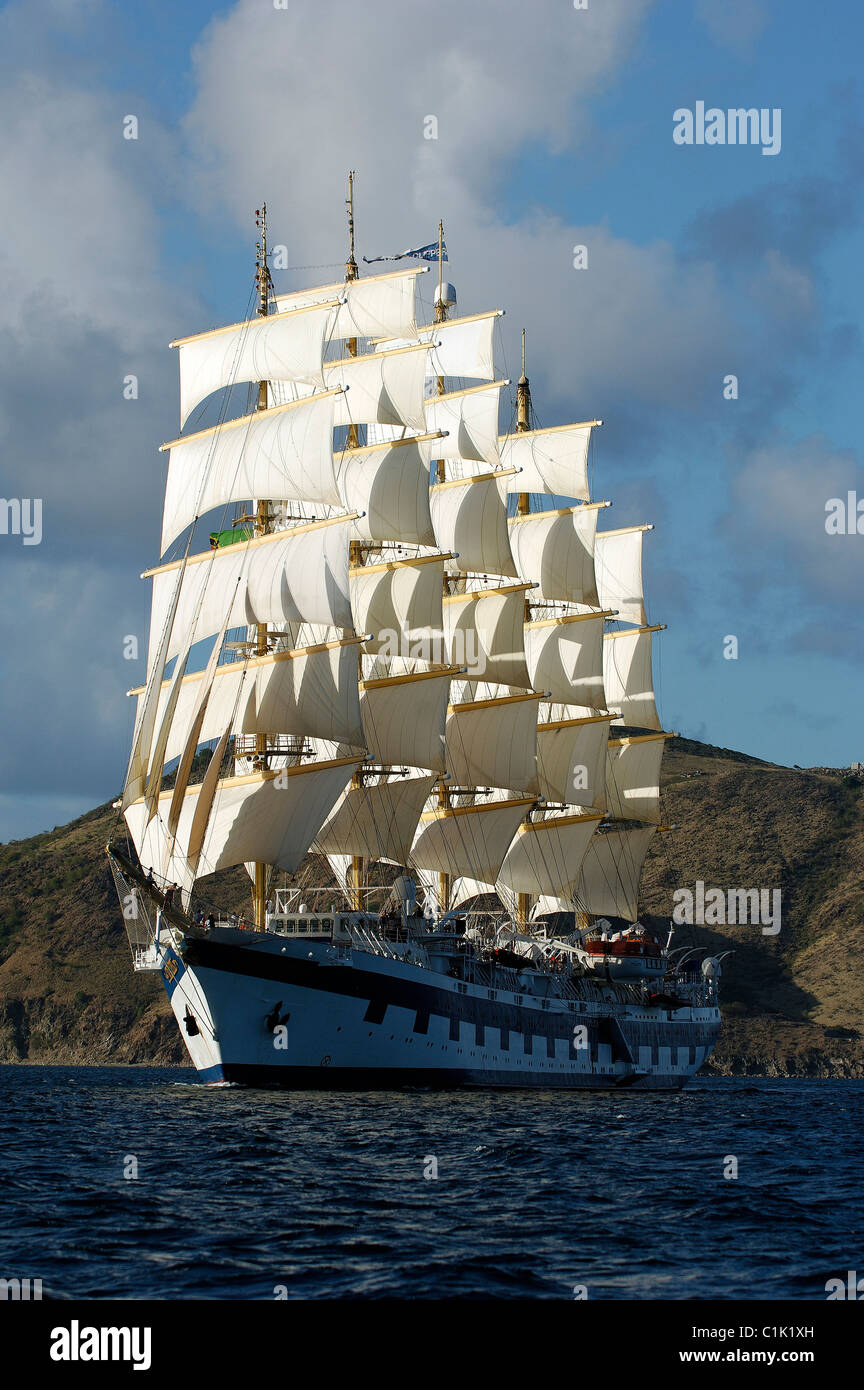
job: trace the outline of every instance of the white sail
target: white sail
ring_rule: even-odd
[[[200,875],[255,859],[294,873],[360,760],[345,758],[221,780],[204,836],[197,869]],[[202,789],[201,783],[187,787],[175,841],[169,836],[161,809],[171,798],[170,790],[160,795],[160,814],[147,825],[144,800],[135,801],[124,814],[143,866],[162,865],[165,876],[189,891],[196,873],[190,869],[187,856],[198,799]]]
[[[156,813],[157,800],[161,787],[168,744],[186,670],[191,644],[188,642],[178,657],[171,679],[163,685],[160,695],[160,706],[157,720],[159,728],[152,750],[145,791],[145,800],[149,818]],[[141,697],[142,701],[146,701],[146,688]]]
[[[252,659],[248,664],[255,681],[255,733],[285,732],[362,747],[364,743],[361,720],[357,667],[357,643],[344,641],[319,644],[305,648]]]
[[[543,600],[563,600],[598,607],[598,598],[594,568],[594,547],[598,511],[594,504],[581,507],[550,511],[529,513],[511,518],[509,522],[510,542],[518,573],[523,580],[535,581],[538,585],[538,597]]]
[[[621,711],[621,717],[615,722],[629,726],[657,730],[661,728],[654,697],[652,668],[652,634],[657,628],[627,629],[606,634],[604,642],[604,684],[608,707]]]
[[[430,458],[456,459],[483,462],[492,467],[499,466],[498,437],[498,418],[500,389],[509,382],[502,380],[489,387],[481,386],[427,398],[425,404],[425,427],[428,432],[441,431],[446,433],[446,438],[426,447]]]
[[[218,664],[221,657],[227,630],[227,614],[226,619],[213,644],[206,667],[201,674],[195,702],[187,718],[184,743],[179,748],[179,760],[175,775],[175,782],[168,811],[167,826],[172,835],[176,833],[185,793],[191,774],[196,751],[201,740],[200,733],[206,714]]]
[[[417,277],[428,272],[428,267],[424,266],[344,281],[275,296],[279,314],[342,297],[345,301],[334,310],[330,336],[337,339],[368,337],[417,338],[415,299]]]
[[[385,677],[361,682],[361,711],[365,745],[373,758],[382,765],[425,768],[441,772],[445,771],[445,733],[449,693],[452,670],[446,669]]]
[[[429,468],[418,444],[411,438],[389,444],[345,450],[340,461],[339,476],[339,493],[344,506],[361,514],[353,533],[356,538],[367,542],[388,541],[431,546],[435,543],[429,504]]]
[[[587,458],[592,425],[602,423],[596,422],[520,432],[500,437],[500,456],[504,467],[521,469],[521,476],[508,482],[508,491],[549,494],[589,501]]]
[[[144,793],[156,724],[160,691],[161,676],[169,656],[182,650],[186,641],[185,637],[179,638],[172,654],[171,648],[186,575],[186,562],[181,562],[174,569],[171,579],[165,581],[159,615],[151,611],[150,646],[146,687],[143,699],[139,702],[130,755],[121,801],[123,810]]]
[[[417,825],[435,778],[431,776],[352,786],[346,789],[316,836],[316,847],[329,852],[362,856],[369,860],[385,860],[397,864],[406,864]]]
[[[440,633],[442,628],[442,597],[445,556],[435,555],[390,561],[352,568],[350,572],[350,597],[355,629],[372,635],[365,649],[370,653],[383,648],[391,655],[410,655],[412,644],[430,643],[430,633]]]
[[[430,506],[434,531],[439,548],[456,552],[451,568],[463,573],[496,574],[515,577],[517,573],[509,543],[505,496],[500,474],[488,473],[471,478],[436,483],[430,490]]]
[[[335,299],[329,302],[289,313],[257,318],[175,341],[170,345],[179,349],[181,402],[180,411],[181,429],[193,408],[216,390],[236,383],[278,380],[305,383],[313,387],[323,387],[322,359],[326,337],[331,325]]]
[[[260,497],[340,505],[333,454],[334,392],[254,413],[161,446],[162,450],[170,450],[163,518],[161,553],[198,516],[235,501]]]
[[[467,901],[479,895],[495,894],[495,886],[466,876],[461,876],[448,880],[447,902],[442,901],[440,887],[440,875],[434,870],[424,869],[414,865],[413,869],[423,890],[424,905],[429,905],[437,915],[447,910],[456,908]]]
[[[496,320],[504,311],[496,310],[487,313],[464,317],[437,324],[429,331],[430,340],[435,344],[431,362],[434,374],[449,378],[493,380],[495,376],[493,349],[493,332]]]
[[[216,668],[202,718],[198,718],[201,686],[207,675],[203,671],[183,677],[164,752],[165,763],[182,753],[193,726],[197,729],[197,745],[218,737],[234,711],[234,731],[238,734],[287,734],[303,738],[321,738],[358,747],[365,746],[360,711],[357,665],[358,639],[347,639],[226,663]],[[165,681],[162,687],[159,711],[160,721],[167,709],[173,682]]]
[[[373,422],[393,426],[402,426],[421,432],[426,431],[425,388],[430,344],[415,345],[404,348],[346,358],[324,366],[324,381],[327,389],[342,388],[334,409],[335,425],[344,425]]]
[[[595,544],[595,566],[599,604],[602,608],[616,610],[620,621],[644,626],[647,621],[644,604],[642,574],[642,541],[645,530],[654,528],[640,526],[597,534]]]
[[[352,622],[348,591],[348,539],[353,515],[291,528],[188,558],[176,617],[165,660],[177,654],[190,630],[196,643],[220,630],[226,611],[230,611],[229,627],[242,626],[252,623],[309,622],[350,629]],[[165,616],[168,612],[180,561],[144,572],[153,578],[150,655],[152,666]]]
[[[580,908],[593,915],[623,917],[630,921],[636,920],[638,913],[638,890],[643,864],[656,827],[613,827],[594,836],[585,855],[575,892]]]
[[[540,792],[547,800],[603,810],[606,806],[606,751],[611,715],[548,721],[541,719],[537,731],[537,758]]]
[[[523,630],[526,595],[533,586],[518,584],[449,595],[443,599],[444,633],[448,656],[451,662],[466,666],[469,675],[493,683],[528,688],[531,682],[526,663]]]
[[[498,877],[499,884],[512,893],[570,895],[580,878],[580,866],[602,815],[564,815],[550,814],[542,819],[528,822],[520,826],[505,856]]]
[[[489,700],[461,702],[449,706],[446,730],[446,768],[454,786],[469,787],[488,785],[524,792],[539,792],[536,758],[537,732],[537,704],[541,696],[532,693]]]
[[[533,799],[518,798],[452,807],[441,807],[424,813],[412,848],[411,859],[417,866],[458,877],[465,876],[487,883],[494,883],[507,850],[528,808],[535,804]]]
[[[254,678],[247,673],[242,662],[232,662],[217,668],[202,719],[198,720],[200,688],[206,673],[200,672],[184,677],[179,687],[177,705],[171,720],[164,757],[166,764],[182,753],[193,725],[198,724],[198,745],[219,737],[240,699],[241,689],[245,690],[245,702],[254,705]],[[161,686],[159,717],[162,722],[169,713],[168,699],[173,681],[164,681]],[[237,733],[245,732],[245,708],[239,708],[237,720]],[[144,697],[137,691],[139,697],[139,701]]]
[[[609,740],[606,778],[608,811],[617,819],[633,819],[656,824],[660,824],[660,770],[667,733],[620,739]]]
[[[604,649],[603,637],[604,621],[602,614],[580,614],[529,622],[524,625],[525,648],[528,668],[534,688],[550,692],[551,701],[598,711],[606,709],[608,693],[604,689],[603,671]]]

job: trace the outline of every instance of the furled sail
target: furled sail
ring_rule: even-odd
[[[247,498],[268,497],[334,505],[341,503],[333,456],[334,391],[243,416],[160,447],[170,450],[161,542],[161,552],[198,516],[221,506]]]

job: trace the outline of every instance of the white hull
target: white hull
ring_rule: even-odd
[[[587,1088],[679,1089],[697,1071],[712,1050],[721,1024],[717,1003],[673,1009],[621,1002],[611,994],[586,1001],[534,995],[526,979],[522,993],[460,981],[424,966],[355,949],[339,951],[329,942],[286,940],[270,934],[220,928],[206,939],[190,938],[180,948],[162,947],[161,973],[193,1064],[205,1081],[315,1088],[366,1088],[404,1085]]]

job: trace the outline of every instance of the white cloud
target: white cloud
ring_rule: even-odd
[[[864,535],[829,535],[826,531],[826,502],[833,497],[845,500],[850,489],[864,499],[864,473],[851,451],[839,449],[823,435],[813,435],[798,441],[778,440],[750,452],[732,483],[733,513],[726,519],[725,533],[741,567],[741,578],[758,589],[771,574],[778,591],[798,590],[798,604],[810,605],[815,599],[858,608],[864,580]]]
[[[625,0],[579,12],[557,0],[535,0],[529,8],[515,0],[440,0],[433,14],[414,1],[384,0],[359,8],[349,0],[294,0],[286,10],[269,9],[257,0],[241,0],[227,16],[214,20],[194,52],[198,95],[186,123],[198,164],[205,162],[201,191],[224,203],[243,227],[265,191],[278,222],[290,228],[294,264],[320,260],[344,255],[341,209],[345,171],[354,166],[361,176],[358,191],[365,240],[395,237],[395,250],[416,235],[418,218],[437,223],[436,208],[492,207],[512,160],[534,140],[560,151],[571,145],[582,127],[581,103],[598,90],[627,54],[651,0]],[[424,140],[423,119],[433,113],[439,120],[439,140]]]

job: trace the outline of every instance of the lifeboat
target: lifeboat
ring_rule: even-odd
[[[582,939],[581,945],[589,959],[591,970],[612,980],[647,978],[662,976],[666,969],[666,955],[663,943],[653,932],[642,927],[635,927],[618,932],[589,935]]]

